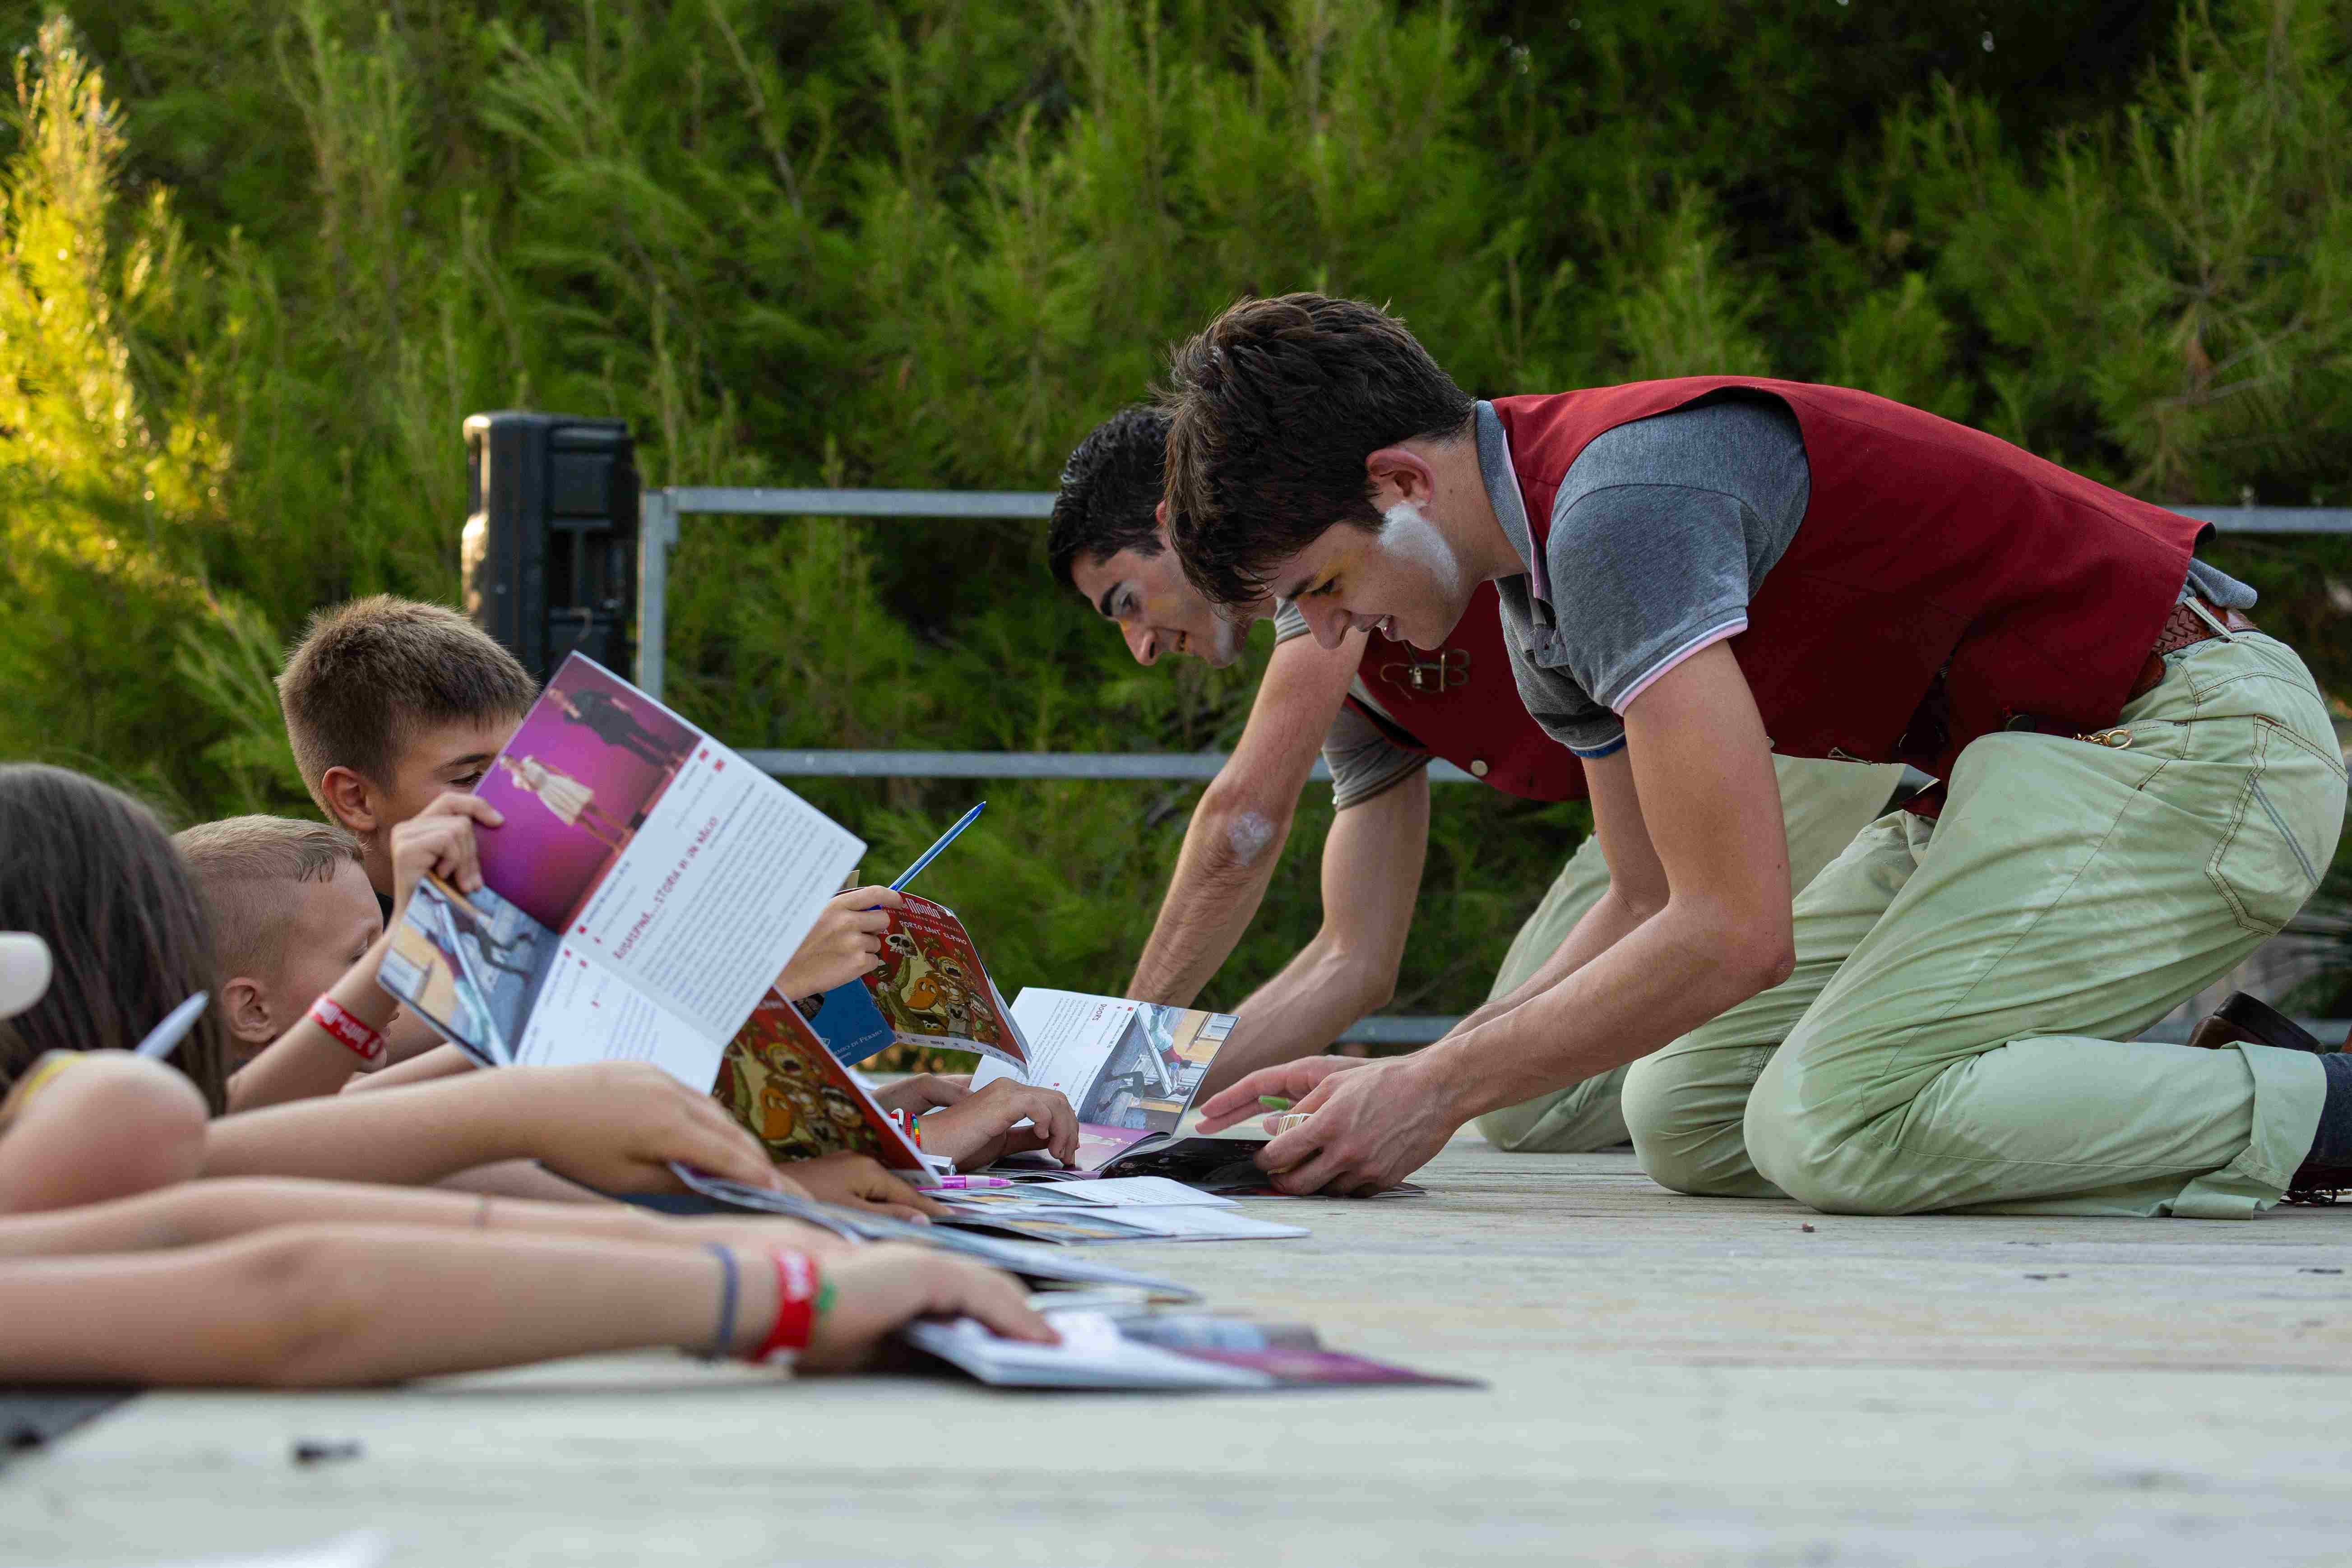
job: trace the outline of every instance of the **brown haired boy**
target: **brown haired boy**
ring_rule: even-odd
[[[348,831],[324,824],[263,816],[247,816],[198,825],[177,834],[173,840],[212,915],[219,982],[215,997],[236,1044],[233,1065],[240,1068],[285,1032],[367,952],[383,931],[383,918],[362,864],[360,844]]]
[[[357,838],[367,879],[386,913],[394,892],[390,829],[419,814],[442,793],[472,790],[538,695],[535,682],[509,651],[463,616],[441,606],[380,594],[318,612],[289,657],[278,684],[289,742],[305,785],[324,813]]]

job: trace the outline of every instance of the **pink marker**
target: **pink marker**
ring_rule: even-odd
[[[1012,1187],[1017,1184],[1006,1178],[983,1175],[950,1175],[937,1178],[938,1188],[944,1190],[971,1190]]]

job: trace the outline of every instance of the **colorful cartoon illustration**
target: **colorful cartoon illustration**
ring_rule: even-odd
[[[779,1162],[816,1157],[843,1151],[866,1153],[899,1168],[912,1168],[902,1144],[886,1133],[877,1116],[791,1003],[770,992],[728,1047],[713,1095]]]
[[[910,894],[884,935],[880,963],[864,981],[884,1019],[901,1040],[985,1049],[1014,1059],[1021,1052],[1015,1037],[1002,1015],[970,937],[950,910]]]

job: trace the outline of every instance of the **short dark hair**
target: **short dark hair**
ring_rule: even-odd
[[[1081,555],[1098,563],[1129,549],[1149,560],[1162,551],[1156,511],[1162,493],[1166,447],[1171,417],[1168,410],[1149,405],[1127,408],[1100,424],[1074,448],[1062,472],[1047,535],[1048,562],[1057,581],[1075,589],[1074,566]]]
[[[1235,302],[1174,353],[1171,365],[1173,423],[1168,444],[1168,530],[1188,577],[1213,603],[1251,604],[1270,591],[1267,572],[1339,523],[1377,532],[1382,521],[1370,503],[1365,458],[1402,440],[1458,436],[1470,426],[1475,406],[1398,319],[1370,304],[1305,293]]]
[[[209,915],[161,823],[147,806],[117,789],[64,768],[23,763],[0,765],[0,930],[32,931],[46,940],[55,965],[49,988],[29,1010],[0,1023],[0,1089],[5,1089],[49,1050],[130,1049],[173,1008],[197,991],[217,991]],[[229,1036],[218,1005],[207,1007],[171,1059],[199,1088],[215,1115],[225,1110]]]
[[[282,969],[296,910],[289,884],[330,882],[343,863],[362,864],[361,842],[345,829],[321,823],[267,816],[243,816],[193,826],[174,836],[173,842],[204,899],[213,923],[220,979],[247,977],[273,982]]]
[[[331,767],[348,767],[377,784],[387,784],[399,753],[419,725],[457,721],[520,720],[538,695],[536,684],[511,653],[473,622],[446,606],[377,594],[316,613],[278,679],[281,707],[298,770],[323,811],[322,778]]]

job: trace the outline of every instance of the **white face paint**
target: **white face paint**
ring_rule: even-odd
[[[1266,818],[1256,812],[1244,811],[1237,816],[1229,826],[1227,833],[1229,848],[1236,862],[1243,866],[1252,865],[1263,853],[1275,836],[1274,825]]]
[[[1379,537],[1379,546],[1398,566],[1426,574],[1440,596],[1450,599],[1459,595],[1464,574],[1461,563],[1453,546],[1441,531],[1412,501],[1402,500],[1382,512],[1384,526]]]

